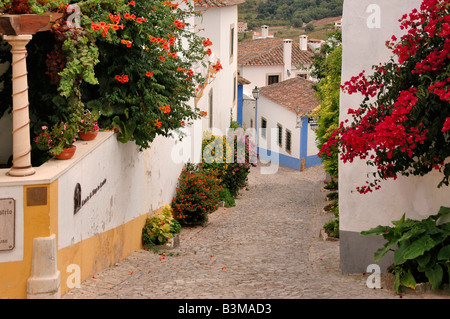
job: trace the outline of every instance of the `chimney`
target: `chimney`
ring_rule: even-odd
[[[264,39],[268,37],[269,33],[269,26],[265,25],[264,24],[261,28],[261,38]]]
[[[291,77],[292,59],[292,45],[293,41],[290,39],[284,39],[283,44],[283,52],[284,72],[284,79],[282,80],[288,79]]]
[[[300,35],[299,38],[299,44],[300,50],[305,51],[307,51],[308,47],[308,36],[306,35]]]

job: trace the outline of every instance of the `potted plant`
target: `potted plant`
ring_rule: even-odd
[[[70,159],[74,154],[76,150],[76,146],[72,144],[76,141],[77,132],[77,128],[75,125],[63,122],[61,122],[52,126],[50,129],[46,126],[42,126],[42,131],[34,140],[40,150],[48,151],[51,155],[58,159]]]
[[[61,18],[63,14],[49,11],[55,9],[51,7],[57,5],[49,1],[21,0],[5,0],[0,6],[0,34],[9,35],[34,34],[40,31],[49,30],[49,26],[54,23],[57,19]]]
[[[98,133],[99,129],[98,122],[96,117],[90,110],[86,109],[82,113],[78,129],[78,135],[80,139],[85,140],[91,140],[95,139]]]

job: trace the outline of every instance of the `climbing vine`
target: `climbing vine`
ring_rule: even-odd
[[[207,58],[211,53],[211,41],[201,36],[201,30],[196,30],[193,20],[197,14],[191,1],[184,0],[177,2],[154,0],[82,0],[76,1],[60,0],[56,1],[42,0],[10,0],[0,5],[0,12],[17,13],[42,13],[48,10],[65,14],[53,26],[50,32],[39,32],[28,46],[29,54],[29,64],[39,60],[39,64],[30,66],[29,75],[30,87],[30,110],[33,114],[34,127],[49,126],[61,121],[77,123],[84,110],[89,109],[97,116],[101,127],[116,130],[120,142],[134,141],[141,149],[148,148],[156,135],[171,136],[173,131],[205,115],[190,103],[200,84],[206,82],[202,75],[193,71],[198,64],[208,68]],[[5,85],[0,94],[6,103],[2,103],[0,113],[11,109],[11,100],[8,96],[10,87]],[[0,63],[10,61],[8,46],[4,41],[1,45]],[[10,78],[10,70],[1,76],[0,81],[7,83]],[[31,90],[37,87],[42,89]]]

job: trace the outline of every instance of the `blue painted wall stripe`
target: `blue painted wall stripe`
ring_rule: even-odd
[[[238,85],[238,95],[237,100],[238,98],[237,113],[237,121],[242,128],[243,124],[243,85]]]

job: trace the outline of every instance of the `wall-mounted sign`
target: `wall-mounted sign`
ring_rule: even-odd
[[[11,198],[0,199],[0,251],[5,251],[13,249],[15,244],[15,200]]]
[[[92,190],[91,191],[88,196],[83,199],[82,197],[81,186],[79,183],[76,184],[74,192],[74,214],[76,214],[97,192],[104,186],[106,182],[106,177],[97,187]]]

